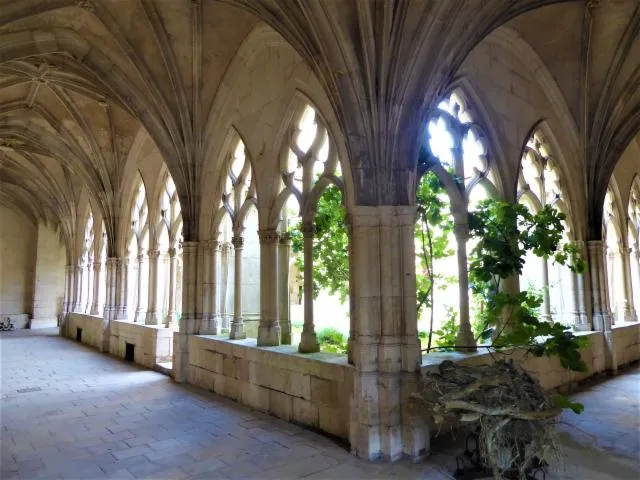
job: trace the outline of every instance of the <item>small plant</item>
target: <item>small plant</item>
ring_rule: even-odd
[[[317,339],[322,351],[333,353],[347,354],[347,342],[344,335],[335,328],[327,327],[317,332]]]
[[[447,312],[446,311],[447,320],[442,324],[440,329],[434,332],[436,336],[435,344],[439,349],[441,351],[453,351],[459,329],[457,312],[450,306],[446,306]]]

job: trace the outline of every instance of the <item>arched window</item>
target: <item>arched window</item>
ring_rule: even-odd
[[[133,265],[137,280],[128,283],[128,296],[131,300],[130,305],[135,305],[134,321],[144,323],[146,318],[149,283],[149,265],[148,261],[149,245],[149,215],[146,191],[142,180],[138,174],[131,207],[131,219],[128,243],[129,265]]]
[[[252,166],[244,143],[238,138],[227,159],[227,172],[223,180],[222,191],[214,227],[214,234],[219,246],[213,254],[217,256],[219,249],[221,260],[214,262],[217,271],[213,272],[220,287],[218,297],[213,301],[214,331],[229,332],[231,339],[256,338],[258,331],[260,300],[260,250],[258,236],[258,223],[257,200]]]
[[[156,284],[156,310],[161,320],[168,327],[177,328],[180,312],[178,308],[181,304],[178,300],[181,295],[181,288],[182,282],[178,283],[178,275],[182,270],[182,213],[177,190],[171,175],[167,173],[164,180],[160,200],[158,222],[156,226],[156,251],[158,256],[155,266]]]
[[[570,220],[569,201],[562,184],[561,174],[551,148],[542,131],[536,130],[528,140],[521,159],[517,195],[518,201],[536,213],[548,204],[565,214],[564,229],[565,235],[563,240],[568,243],[573,235],[573,229]],[[540,316],[548,321],[555,321],[574,326],[576,309],[574,303],[572,281],[573,274],[569,268],[551,262],[530,252],[526,256],[520,280],[521,289],[532,289],[540,292],[543,299]]]
[[[486,135],[480,125],[474,121],[474,117],[462,92],[457,89],[439,103],[427,124],[426,134],[427,154],[421,161],[418,172],[423,174],[418,189],[418,202],[424,201],[421,197],[425,188],[443,189],[444,194],[438,194],[442,202],[450,208],[451,219],[431,226],[420,216],[416,231],[417,272],[419,309],[419,321],[422,325],[421,330],[427,329],[426,316],[432,312],[434,319],[434,331],[443,326],[437,322],[443,318],[451,323],[458,317],[459,326],[456,344],[463,347],[473,347],[476,342],[471,328],[467,254],[469,237],[468,226],[468,212],[476,207],[480,201],[497,195],[490,166],[490,154]],[[431,235],[439,236],[442,243],[456,247],[439,251],[426,248],[425,233],[427,238]],[[421,307],[430,303],[426,296],[437,290],[431,309]],[[445,303],[447,298],[458,299],[454,304]]]
[[[628,210],[628,235],[629,257],[629,272],[634,310],[637,318],[640,307],[640,176],[636,176],[632,184],[630,192]]]
[[[298,111],[290,132],[288,145],[284,148],[281,164],[281,186],[275,210],[279,222],[280,240],[279,260],[280,284],[279,308],[283,343],[299,342],[299,351],[305,353],[318,351],[320,347],[316,333],[316,326],[338,330],[344,339],[351,330],[344,286],[348,281],[348,268],[344,269],[348,257],[347,246],[348,241],[344,222],[342,170],[335,145],[331,140],[324,120],[312,106],[307,104]],[[344,261],[337,261],[338,271],[327,272],[319,268],[321,256],[326,259],[326,253],[322,249],[327,247],[322,236],[330,236],[345,246],[334,253]],[[327,289],[321,289],[320,284],[327,285],[327,275],[334,275],[335,283]],[[322,316],[316,320],[314,310],[319,304],[323,307]],[[289,237],[292,241],[293,259],[289,254]],[[322,208],[324,215],[320,224],[318,215]]]
[[[90,314],[93,302],[94,286],[93,276],[94,272],[93,264],[95,243],[94,233],[93,215],[90,208],[85,226],[81,265],[83,270],[81,278],[80,305],[79,312]]]

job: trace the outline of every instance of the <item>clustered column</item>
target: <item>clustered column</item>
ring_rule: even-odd
[[[621,255],[621,260],[623,272],[622,272],[624,291],[624,321],[629,322],[636,322],[638,319],[634,303],[632,288],[632,277],[630,260],[632,251],[628,248],[623,248]]]
[[[281,344],[290,345],[292,341],[291,336],[290,302],[289,281],[289,264],[291,243],[291,239],[289,233],[285,232],[280,234],[278,248],[278,279],[278,306],[279,322],[281,330]]]
[[[281,338],[281,330],[278,317],[278,261],[279,235],[275,229],[259,230],[260,250],[260,323],[258,332],[257,345],[262,346],[275,346],[280,344]]]
[[[573,312],[572,312],[575,331],[587,331],[591,330],[591,327],[588,316],[585,309],[585,290],[584,273],[571,272],[571,283],[573,303]],[[577,248],[581,255],[584,255],[584,243],[580,241],[573,242],[573,244]]]
[[[169,256],[169,288],[168,309],[168,313],[166,321],[166,326],[167,328],[175,326],[177,322],[177,318],[175,304],[176,278],[176,264],[177,260],[176,253],[176,248],[170,248],[168,252]]]
[[[159,325],[159,320],[157,310],[158,273],[160,253],[157,249],[149,252],[149,274],[148,297],[148,303],[145,324],[150,325]]]
[[[234,311],[233,318],[230,330],[230,339],[242,339],[246,338],[246,333],[244,330],[244,324],[242,314],[242,252],[244,241],[243,237],[239,236],[234,236],[232,240],[235,256],[235,264],[234,278],[235,282],[234,295]]]
[[[101,275],[102,263],[98,261],[93,263],[93,299],[90,313],[93,315],[100,315],[100,307],[99,303],[100,297],[100,291]]]
[[[146,257],[143,251],[139,251],[139,252],[136,258],[138,267],[137,274],[137,296],[136,309],[134,317],[134,322],[139,322],[141,323],[145,321],[146,311],[146,305],[145,300],[143,297],[143,281],[145,281],[143,274],[145,269]],[[148,282],[148,275],[146,280]]]
[[[302,353],[310,353],[317,352],[320,350],[315,331],[313,312],[313,248],[314,226],[312,222],[305,222],[302,227],[302,231],[304,239],[304,291],[304,320],[300,343],[298,349]]]
[[[74,303],[72,308],[73,312],[82,313],[82,291],[83,277],[84,267],[82,263],[79,263],[75,268],[76,273],[74,279]]]

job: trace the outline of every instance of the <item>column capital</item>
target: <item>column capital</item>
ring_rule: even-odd
[[[283,232],[279,234],[279,243],[285,245],[290,245],[291,243],[291,236],[289,232]]]
[[[168,249],[168,254],[170,258],[174,258],[176,255],[177,249],[172,247]]]
[[[159,258],[160,254],[160,252],[158,249],[154,249],[149,251],[148,255],[151,260],[155,260]]]
[[[232,239],[231,243],[232,243],[235,249],[239,249],[243,248],[244,242],[244,237],[240,236],[233,236]]]
[[[303,222],[301,226],[301,230],[305,238],[313,237],[316,229],[315,228],[315,224],[312,222]]]
[[[138,262],[142,262],[144,261],[146,256],[145,253],[140,252],[136,257],[136,258]]]
[[[258,233],[260,244],[278,244],[280,236],[276,229],[265,229],[263,230],[259,230]]]
[[[99,271],[101,269],[102,265],[102,263],[100,262],[93,262],[93,270],[95,271]]]
[[[219,240],[215,239],[211,239],[209,240],[208,240],[203,243],[205,248],[208,252],[212,253],[219,250],[220,248],[221,243]]]

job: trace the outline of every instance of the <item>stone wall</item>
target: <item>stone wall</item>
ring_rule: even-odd
[[[455,353],[436,353],[428,355],[423,362],[422,371],[434,371],[443,360],[452,360],[463,365],[476,365],[492,363],[493,359],[501,357],[521,361],[528,372],[538,379],[542,387],[549,390],[564,386],[570,385],[607,370],[608,343],[603,332],[585,332],[579,335],[587,338],[590,344],[581,351],[582,357],[588,367],[588,372],[583,373],[570,371],[562,367],[556,357],[536,357],[530,354],[525,356],[523,352],[514,352],[507,355],[494,354],[490,355],[483,351],[470,355]],[[614,327],[612,334],[613,357],[618,367],[640,359],[640,323],[634,323]]]
[[[35,282],[33,304],[33,317],[30,323],[30,328],[39,328],[57,326],[58,316],[62,311],[64,292],[64,281],[66,257],[65,251],[56,232],[41,223],[38,227],[37,242],[37,258],[35,274]]]
[[[33,305],[34,278],[36,263],[36,251],[37,225],[22,213],[5,207],[0,206],[0,319],[10,315],[31,314]]]
[[[221,337],[205,336],[189,336],[189,352],[188,382],[192,384],[214,392],[288,421],[319,429],[341,438],[349,439],[349,408],[353,387],[353,367],[347,364],[345,357],[322,353],[307,355],[298,354],[295,347],[286,345],[275,347],[256,347],[256,340],[230,341]]]
[[[66,332],[61,332],[71,339],[76,340],[77,330],[78,328],[82,329],[82,337],[81,342],[102,351],[103,347],[104,325],[102,317],[76,313],[69,313],[67,317],[66,328]]]
[[[112,320],[110,326],[109,353],[120,358],[125,358],[126,344],[128,343],[135,346],[133,361],[148,368],[155,368],[157,363],[171,360],[173,344],[173,330],[160,326],[145,325],[141,324],[118,320]]]

